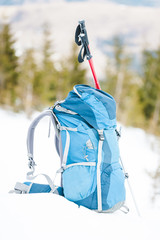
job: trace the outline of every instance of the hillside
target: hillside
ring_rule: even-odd
[[[159,1],[157,0],[140,0],[142,1],[136,0],[107,0],[105,1],[115,2],[119,4],[122,4],[134,6],[148,6],[155,7],[160,6]],[[18,5],[30,3],[34,3],[33,4],[38,2],[41,3],[43,2],[48,3],[57,1],[58,3],[58,0],[11,0],[5,1],[1,0],[0,3],[0,5]],[[78,2],[82,1],[80,2],[91,1],[89,0],[62,0],[60,1],[73,2]]]
[[[48,22],[51,28],[54,50],[54,59],[63,59],[70,51],[70,46],[74,39],[74,33],[78,20],[85,19],[89,36],[90,44],[95,61],[95,65],[99,76],[100,74],[101,76],[104,69],[104,65],[106,61],[106,56],[110,56],[112,49],[112,39],[114,35],[121,35],[127,46],[127,51],[130,53],[135,55],[138,62],[140,61],[140,51],[146,46],[151,49],[155,48],[159,45],[160,37],[160,30],[159,26],[160,16],[160,8],[127,6],[109,2],[96,2],[92,1],[80,2],[66,2],[61,1],[53,3],[31,4],[16,6],[0,6],[0,17],[1,21],[5,15],[11,23],[13,31],[17,40],[16,48],[17,50],[17,55],[21,55],[22,51],[26,48],[32,47],[38,49],[40,48],[42,41],[42,27],[44,23]]]

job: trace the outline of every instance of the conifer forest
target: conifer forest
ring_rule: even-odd
[[[1,23],[0,28],[0,103],[1,107],[11,109],[17,112],[24,111],[29,117],[34,110],[40,110],[53,105],[55,101],[65,98],[75,84],[91,84],[92,80],[88,78],[87,73],[88,69],[84,68],[84,64],[79,64],[77,59],[78,51],[76,44],[73,41],[71,48],[70,55],[64,58],[58,62],[54,60],[54,44],[50,37],[51,33],[47,23],[43,27],[43,45],[37,54],[37,48],[31,48],[25,49],[21,55],[17,57],[15,46],[16,41],[14,35],[11,30],[11,25],[8,23]],[[100,81],[103,90],[114,96],[117,103],[117,119],[124,125],[141,128],[152,134],[160,136],[160,51],[160,47],[154,50],[150,50],[144,47],[141,53],[141,62],[137,68],[133,67],[134,57],[126,51],[126,47],[123,39],[119,36],[114,36],[112,47],[112,56],[106,56],[106,66],[104,70],[103,77]]]

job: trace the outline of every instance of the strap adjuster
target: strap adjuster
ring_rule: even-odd
[[[103,130],[98,130],[99,137],[100,141],[104,141],[105,139],[103,132]]]
[[[25,194],[29,193],[29,191],[31,187],[32,183],[31,185],[27,185],[23,183],[17,182],[14,188],[14,190],[12,190],[8,193],[24,194]]]
[[[30,157],[28,159],[29,161],[28,165],[30,169],[34,168],[35,165],[36,167],[36,164],[32,157]]]
[[[61,168],[60,168],[55,172],[58,173],[63,173],[66,168],[65,165],[62,165]]]
[[[128,179],[129,178],[129,174],[127,173],[125,173],[125,179]]]

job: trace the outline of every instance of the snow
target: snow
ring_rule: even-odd
[[[152,239],[156,240],[160,239],[159,229],[160,209],[160,205],[157,201],[154,205],[151,200],[153,182],[146,171],[154,171],[157,167],[159,155],[157,150],[153,148],[157,141],[155,137],[147,134],[140,129],[122,127],[122,136],[120,143],[121,154],[126,171],[129,173],[129,180],[133,190],[141,216],[137,215],[136,210],[126,182],[127,196],[126,205],[131,209],[127,215],[119,211],[113,214],[99,214],[82,207],[78,208],[74,203],[68,201],[62,197],[52,194],[40,194],[22,195],[8,194],[8,191],[12,189],[17,181],[25,181],[25,175],[28,169],[27,164],[26,138],[29,125],[31,121],[38,113],[35,113],[32,119],[27,119],[24,113],[17,114],[0,109],[0,165],[0,240],[7,240],[14,239],[18,240],[65,239],[111,239],[130,240],[134,239],[148,240]],[[59,160],[55,150],[53,137],[54,131],[52,127],[51,132],[51,137],[48,139],[48,132],[49,122],[47,118],[38,125],[35,137],[35,152],[37,167],[37,172],[41,172],[46,173],[53,178],[56,170],[59,166]],[[45,183],[45,179],[39,178],[40,182]]]

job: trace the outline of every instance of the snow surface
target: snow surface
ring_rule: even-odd
[[[8,194],[8,191],[12,189],[17,181],[25,181],[25,175],[28,169],[27,164],[26,140],[27,132],[31,120],[27,119],[24,113],[18,114],[0,109],[0,205],[0,240],[9,240],[14,239],[18,240],[65,239],[109,239],[130,240],[135,239],[148,240],[152,239],[156,240],[160,239],[159,227],[160,213],[160,205],[157,201],[154,205],[151,200],[153,182],[146,171],[153,171],[157,166],[159,156],[157,151],[153,147],[156,143],[155,137],[148,135],[141,129],[129,128],[123,127],[122,132],[122,138],[120,141],[121,154],[126,171],[129,173],[129,179],[142,217],[138,217],[126,182],[127,196],[126,205],[131,209],[127,215],[119,211],[113,214],[99,214],[82,207],[78,208],[74,203],[68,201],[62,197],[52,194],[40,194],[22,195]],[[53,137],[54,131],[52,127],[51,132],[51,137],[48,139],[48,130],[49,122],[47,118],[38,125],[35,137],[35,154],[37,166],[37,172],[41,172],[46,173],[53,178],[56,170],[59,166],[59,160],[55,150]],[[38,178],[40,182],[45,183],[45,179]],[[39,113],[35,113],[33,118]]]

